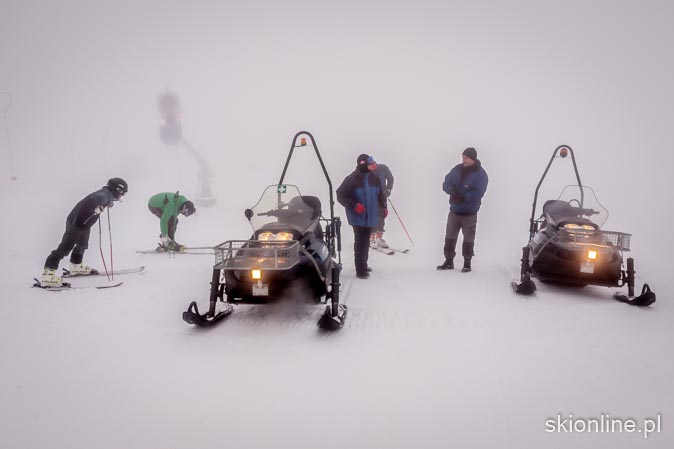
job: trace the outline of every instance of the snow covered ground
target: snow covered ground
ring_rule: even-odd
[[[666,2],[455,2],[300,4],[192,2],[87,4],[6,1],[0,15],[0,89],[14,96],[5,118],[18,181],[12,181],[5,135],[0,136],[2,227],[0,234],[0,318],[0,443],[6,448],[220,448],[314,447],[395,448],[426,447],[665,448],[674,444],[670,420],[674,413],[673,307],[669,259],[674,240],[668,228],[674,213],[669,197],[674,89],[672,6]],[[140,255],[134,251],[155,246],[158,223],[145,207],[153,192],[180,190],[190,197],[197,182],[195,165],[186,152],[160,143],[155,97],[168,86],[181,96],[184,135],[212,162],[218,204],[180,222],[180,242],[203,246],[250,235],[242,210],[255,204],[265,186],[278,181],[293,133],[305,128],[314,133],[335,187],[353,168],[357,154],[367,151],[394,170],[394,202],[416,244],[409,255],[371,253],[372,279],[354,280],[351,229],[344,227],[343,297],[350,309],[344,330],[325,335],[314,326],[324,307],[291,303],[240,307],[215,329],[195,329],[182,321],[181,314],[192,300],[207,302],[212,256]],[[652,308],[638,309],[610,300],[611,289],[596,287],[571,290],[540,284],[536,298],[514,297],[508,284],[519,270],[520,247],[526,242],[532,192],[554,148],[564,142],[575,149],[581,175],[612,214],[605,228],[631,233],[639,286],[647,281],[659,296]],[[111,210],[115,267],[147,266],[145,274],[123,276],[124,285],[115,289],[47,292],[29,287],[63,232],[64,220],[74,204],[114,175],[128,180],[130,193]],[[466,146],[475,146],[491,180],[479,218],[473,273],[438,272],[448,203],[439,185]],[[661,414],[660,433],[548,433],[544,422],[559,415],[592,418],[604,415],[641,420]],[[288,179],[308,194],[328,195],[312,154],[298,151]],[[394,214],[389,216],[387,239],[398,246],[410,246]],[[568,165],[555,166],[548,195],[557,194],[570,174]],[[101,268],[97,226],[84,261]],[[108,258],[107,225],[104,221],[102,248]]]

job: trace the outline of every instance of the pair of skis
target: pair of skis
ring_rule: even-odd
[[[60,286],[43,286],[39,280],[35,278],[35,283],[32,287],[41,288],[50,291],[57,291],[83,289],[105,289],[117,287],[122,285],[124,281],[117,282],[112,284],[96,285],[79,285],[75,286],[70,283],[65,282]],[[74,274],[64,268],[62,277],[66,278],[104,276],[107,274],[101,273],[95,270],[88,274]],[[127,274],[140,273],[145,270],[145,266],[141,266],[136,268],[113,270],[112,275],[123,275]]]
[[[185,247],[180,251],[168,251],[162,248],[163,247],[159,247],[153,250],[140,250],[136,252],[140,254],[167,254],[171,256],[179,254],[205,255],[210,255],[214,254],[213,247]]]
[[[405,254],[409,253],[409,249],[403,249],[405,250],[390,247],[386,248],[377,246],[373,246],[371,245],[370,247],[371,249],[387,255],[393,255],[396,253],[400,253]]]

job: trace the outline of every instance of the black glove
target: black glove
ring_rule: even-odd
[[[449,191],[449,195],[452,196],[452,195],[456,195],[456,190],[453,186],[451,187],[450,187]]]
[[[387,198],[391,195],[391,191],[390,189],[386,189],[384,192],[384,194]]]
[[[464,202],[465,198],[463,195],[454,194],[450,194],[450,203],[460,203]]]

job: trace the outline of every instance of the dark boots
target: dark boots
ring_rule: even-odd
[[[442,265],[437,266],[437,270],[449,270],[454,268],[453,260],[455,256],[455,251],[457,240],[449,238],[451,239],[445,239],[444,250],[444,254],[445,260]]]
[[[464,258],[464,265],[461,272],[469,272],[472,270],[471,263],[472,256],[474,255],[473,251],[474,247],[474,242],[465,242],[464,240],[462,248],[462,254]]]

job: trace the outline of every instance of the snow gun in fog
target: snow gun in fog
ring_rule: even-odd
[[[172,146],[179,146],[186,150],[196,161],[198,168],[198,186],[194,197],[196,205],[204,207],[210,207],[216,203],[216,199],[213,195],[211,187],[211,183],[213,176],[208,163],[203,157],[200,152],[185,139],[182,132],[181,115],[181,104],[178,95],[168,89],[159,95],[157,101],[157,105],[161,116],[164,122],[160,127],[159,133],[160,139],[165,145]]]

